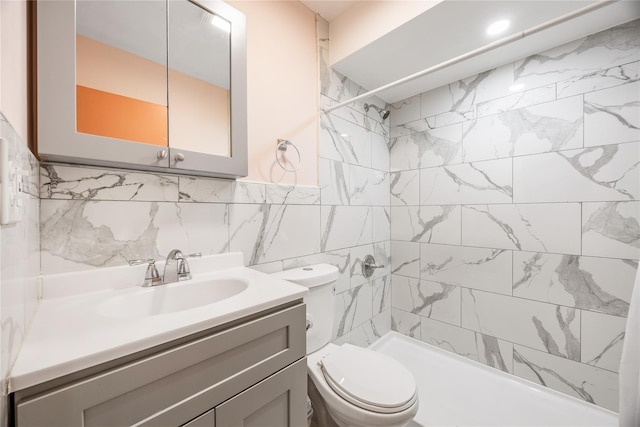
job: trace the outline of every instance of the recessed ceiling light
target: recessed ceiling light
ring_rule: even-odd
[[[487,27],[486,32],[489,35],[496,35],[506,31],[510,24],[509,20],[503,19],[505,20],[500,20],[493,23]]]
[[[229,22],[222,18],[217,15],[213,15],[213,16],[210,21],[212,25],[228,33],[230,33],[231,29],[231,26]]]

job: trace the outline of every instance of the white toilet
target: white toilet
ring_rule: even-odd
[[[402,364],[387,356],[368,349],[357,347],[349,344],[337,345],[330,343],[333,328],[334,308],[333,285],[338,276],[338,268],[327,263],[310,266],[288,270],[273,275],[309,288],[309,294],[305,301],[307,308],[307,359],[309,376],[323,399],[324,403],[335,423],[342,427],[350,426],[359,427],[383,427],[404,426],[412,420],[418,409],[418,394],[415,381],[412,375]]]

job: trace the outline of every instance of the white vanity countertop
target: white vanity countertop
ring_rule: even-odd
[[[194,279],[169,285],[161,285],[151,289],[167,286],[186,286],[197,281],[226,277],[238,278],[249,284],[244,291],[224,300],[211,304],[166,314],[123,318],[100,314],[101,305],[112,298],[130,295],[139,291],[146,265],[131,268],[127,266],[94,270],[88,273],[76,273],[43,277],[42,299],[11,373],[9,381],[10,393],[176,339],[290,302],[303,298],[309,291],[305,288],[242,266],[242,254],[225,254],[189,260]],[[157,268],[162,274],[162,264]],[[132,280],[139,285],[133,287]]]

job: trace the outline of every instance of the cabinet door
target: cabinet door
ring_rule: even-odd
[[[216,407],[216,427],[298,427],[306,425],[306,391],[307,371],[306,358],[304,358],[259,383],[222,404]]]
[[[183,425],[182,427],[215,427],[215,409],[213,409],[203,414],[191,421]]]

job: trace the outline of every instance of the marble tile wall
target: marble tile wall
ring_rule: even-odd
[[[214,254],[240,250],[244,255],[246,264],[267,273],[322,262],[331,263],[339,268],[340,276],[335,289],[334,338],[339,342],[367,345],[391,329],[391,300],[389,268],[390,217],[388,127],[379,117],[365,115],[361,104],[322,117],[320,133],[319,187],[291,186],[159,174],[58,164],[41,164],[41,262],[43,275],[127,264],[128,259],[145,258],[163,259],[172,248],[179,248],[188,253]],[[322,20],[318,23],[321,61],[322,105],[327,105],[356,95],[364,90],[326,67],[328,24]],[[362,277],[361,262],[368,253],[374,255],[378,263],[386,266],[369,279]]]
[[[392,329],[396,331],[610,409],[617,410],[618,367],[630,297],[640,255],[640,21],[635,21],[421,94],[392,105],[390,147]]]
[[[0,112],[0,135],[8,144],[9,161],[19,169],[23,174],[19,181],[22,206],[20,209],[22,220],[16,223],[0,226],[0,386],[2,390],[0,400],[0,425],[8,425],[7,410],[6,381],[11,367],[17,356],[27,329],[37,307],[39,266],[39,221],[38,162],[28,149],[25,143],[15,131],[10,122]]]

